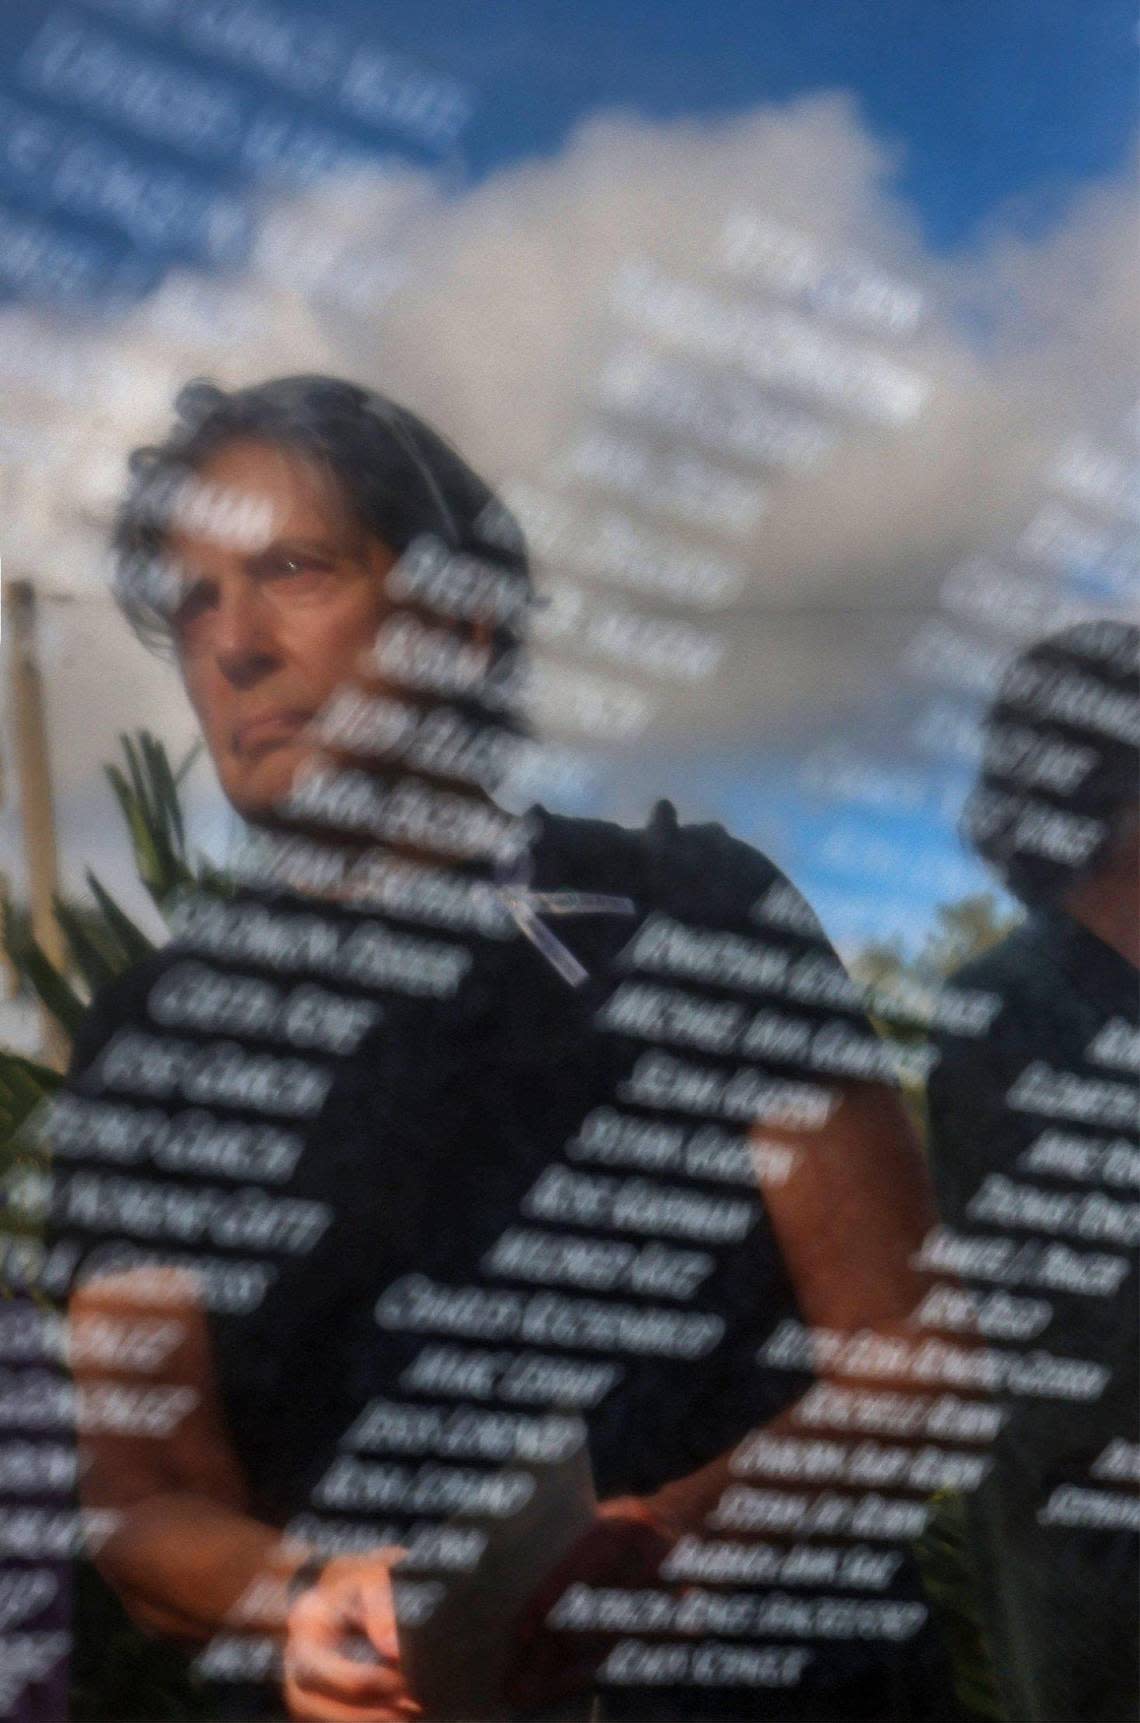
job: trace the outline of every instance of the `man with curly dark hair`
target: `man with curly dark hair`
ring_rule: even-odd
[[[268,871],[227,900],[188,903],[172,944],[94,1002],[56,1121],[55,1228],[75,1248],[75,1368],[90,1402],[145,1375],[150,1419],[86,1432],[85,1501],[115,1515],[96,1558],[139,1622],[201,1651],[198,1667],[237,1682],[246,1708],[336,1721],[586,1703],[598,1677],[613,1715],[938,1716],[924,1608],[905,1560],[863,1550],[861,1577],[839,1585],[847,1628],[781,1630],[773,1543],[756,1532],[763,1500],[785,1500],[780,1440],[800,1441],[796,1397],[817,1378],[846,1393],[840,1341],[891,1345],[924,1292],[912,1259],[930,1218],[924,1175],[887,1060],[813,915],[772,863],[715,826],[684,827],[664,802],[644,830],[499,807],[494,794],[529,740],[520,717],[529,575],[522,537],[501,504],[446,443],[405,409],[338,379],[295,376],[231,392],[195,384],[167,443],[140,453],[116,530],[120,598],[140,635],[171,650],[228,801],[262,837]],[[547,1513],[527,1555],[541,1602],[516,1596],[498,1624],[468,1605],[433,1667],[409,1669],[409,1636],[470,1577],[523,1504]],[[713,1560],[766,1576],[747,1608],[757,1631],[743,1648],[716,1640],[724,1609],[708,1594],[709,1642],[622,1633],[651,1596],[659,1624],[681,1607],[687,1563]],[[892,1547],[878,1498],[853,1490],[829,1510],[833,1528],[867,1515]],[[83,1337],[121,1331],[135,1339],[114,1361]],[[729,1459],[751,1431],[768,1432],[740,1477]],[[890,1522],[909,1536],[922,1519],[913,1501]],[[596,1488],[569,1489],[563,1463]]]
[[[1050,1723],[1069,1718],[1131,1723],[1140,1697],[1137,1661],[1140,1401],[1137,1268],[1137,1075],[1140,1057],[1140,629],[1105,619],[1077,625],[1029,646],[1009,667],[985,723],[981,772],[965,810],[965,834],[1027,912],[1016,931],[953,976],[954,985],[985,990],[999,1003],[992,1025],[979,1039],[946,1037],[928,1088],[932,1164],[947,1227],[970,1242],[999,1241],[1016,1267],[976,1284],[979,1298],[1028,1293],[1042,1305],[1032,1342],[1088,1376],[1088,1391],[1048,1398],[1028,1371],[1001,1396],[1004,1419],[989,1474],[969,1505],[987,1631],[1011,1720]]]

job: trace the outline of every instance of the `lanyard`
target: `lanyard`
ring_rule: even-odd
[[[496,890],[499,899],[521,933],[572,987],[581,986],[588,978],[588,972],[573,954],[541,918],[547,916],[606,914],[635,915],[637,906],[629,897],[574,891],[539,892],[531,890],[532,857],[526,852],[506,867],[501,867],[496,874]]]

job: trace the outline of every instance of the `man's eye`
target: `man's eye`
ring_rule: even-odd
[[[176,626],[183,627],[203,613],[210,603],[212,595],[208,586],[204,583],[195,583],[183,592],[176,602],[172,619]]]
[[[324,559],[297,554],[283,554],[267,559],[263,570],[272,577],[298,580],[307,577],[316,577],[326,572],[330,565]]]

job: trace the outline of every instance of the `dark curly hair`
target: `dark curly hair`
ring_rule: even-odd
[[[985,722],[981,772],[963,811],[964,839],[992,866],[1013,894],[1029,907],[1058,902],[1075,883],[1098,870],[1113,842],[1123,813],[1140,808],[1140,627],[1113,619],[1077,624],[1028,647],[1008,666]]]
[[[356,384],[315,373],[274,379],[229,392],[204,379],[186,384],[174,401],[178,422],[163,443],[134,450],[129,461],[131,481],[113,525],[114,594],[137,635],[153,650],[169,650],[171,635],[168,593],[160,573],[165,539],[178,492],[224,444],[240,439],[263,441],[298,452],[328,472],[338,485],[358,525],[399,553],[424,534],[439,539],[450,553],[472,556],[514,576],[520,602],[496,621],[494,647],[496,660],[521,643],[523,614],[530,597],[529,568],[523,536],[512,516],[444,438],[404,407]]]

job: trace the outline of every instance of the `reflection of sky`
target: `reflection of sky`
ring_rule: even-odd
[[[953,0],[879,0],[871,7],[838,0],[597,0],[385,0],[338,0],[329,6],[273,0],[273,10],[288,21],[320,14],[361,44],[409,57],[466,87],[473,101],[471,118],[455,145],[434,154],[397,136],[356,126],[322,100],[293,103],[299,120],[337,128],[353,147],[403,151],[413,161],[441,160],[446,179],[475,182],[510,164],[559,153],[575,126],[597,112],[617,108],[655,119],[713,118],[823,90],[850,90],[871,133],[898,150],[895,187],[927,245],[939,251],[967,247],[997,220],[1026,236],[1048,229],[1082,185],[1120,172],[1135,132],[1133,0]],[[941,799],[964,789],[965,768],[925,760],[930,793],[925,805],[889,808],[823,796],[804,779],[802,752],[781,741],[638,765],[636,790],[616,768],[603,776],[595,798],[566,808],[640,820],[657,792],[670,793],[686,819],[714,818],[773,855],[815,902],[832,932],[844,943],[897,934],[917,941],[936,903],[987,884],[985,874],[963,854]],[[136,0],[82,0],[66,10],[47,0],[7,0],[0,14],[0,91],[30,104],[56,125],[75,125],[147,166],[191,170],[207,189],[239,189],[243,180],[231,161],[194,161],[21,88],[20,63],[27,46],[52,16],[75,18],[122,44],[163,57],[234,87],[249,101],[284,100],[280,90],[126,23]],[[47,214],[60,233],[76,235],[155,275],[180,253],[130,254],[120,231],[97,216],[54,215],[44,186],[0,153],[0,200],[17,212]],[[1118,576],[1092,569],[1069,572],[1068,591],[1080,601],[1119,600]],[[218,854],[231,828],[213,796],[203,795],[198,818],[202,842]],[[882,754],[882,725],[871,716],[850,743],[872,765]],[[984,310],[975,309],[977,342],[985,346]]]
[[[992,875],[964,844],[958,830],[962,803],[974,780],[974,765],[949,753],[913,752],[917,717],[925,704],[920,690],[894,688],[871,700],[853,732],[829,737],[825,717],[816,720],[821,746],[800,753],[788,747],[767,756],[758,748],[687,762],[667,780],[688,818],[712,817],[772,856],[809,898],[830,934],[848,955],[870,941],[898,939],[911,951],[922,944],[937,906],[980,892],[992,892],[1000,904],[1006,896]],[[1137,536],[1132,534],[1104,565],[1067,566],[1056,581],[1056,601],[1096,614],[1137,614]],[[982,708],[972,701],[959,708],[970,727],[981,724]],[[849,768],[850,780],[843,784],[835,766]],[[1011,635],[1007,652],[1012,658],[1020,644]]]
[[[784,817],[792,845],[782,864],[814,906],[829,933],[847,953],[870,941],[900,939],[909,949],[922,943],[937,905],[993,887],[987,872],[964,850],[950,823],[922,811],[887,812],[854,804],[835,804],[801,793],[794,781],[789,787]]]
[[[756,746],[680,764],[666,779],[686,818],[718,818],[733,832],[772,856],[808,897],[830,934],[847,956],[868,942],[897,939],[912,951],[922,944],[938,906],[980,892],[992,892],[999,903],[1006,901],[1002,887],[962,842],[958,825],[963,802],[974,780],[974,764],[936,746],[915,751],[916,730],[927,702],[921,689],[899,684],[871,697],[852,727],[830,732],[825,713],[811,717],[819,742],[797,751],[785,741],[773,753]],[[1137,614],[1137,539],[1134,533],[1105,565],[1069,566],[1056,578],[1056,601],[1096,614]],[[969,730],[981,725],[983,706],[937,694],[941,709],[960,712]],[[1024,643],[1010,634],[1006,649],[1011,659]]]
[[[848,956],[869,942],[898,938],[911,950],[922,944],[937,905],[996,887],[991,876],[963,847],[956,832],[957,816],[972,773],[960,765],[927,761],[912,768],[926,787],[920,805],[891,808],[814,789],[803,756],[763,754],[754,749],[663,760],[652,777],[639,767],[636,791],[613,781],[607,787],[605,812],[632,822],[643,818],[658,792],[675,801],[682,821],[718,820],[731,832],[770,856],[808,897],[831,936]],[[865,749],[866,779],[888,785],[890,768],[877,770],[874,753]]]
[[[324,85],[310,98],[265,75],[251,74],[163,28],[147,30],[129,21],[157,10],[142,0],[89,0],[65,9],[48,0],[5,0],[0,21],[0,93],[17,97],[56,128],[67,126],[145,166],[185,172],[202,191],[240,191],[253,183],[235,151],[147,142],[107,113],[84,115],[26,87],[26,51],[47,24],[73,22],[128,51],[158,57],[235,95],[247,108],[322,130],[348,150],[436,165],[448,184],[476,181],[517,160],[558,154],[575,126],[594,112],[618,109],[657,120],[717,117],[826,90],[853,91],[865,124],[896,154],[896,184],[928,246],[945,250],[967,244],[995,215],[1027,236],[1049,229],[1085,181],[1117,172],[1126,158],[1136,119],[1132,1],[993,0],[877,0],[873,8],[842,0],[621,0],[431,0],[370,1],[257,0],[257,7],[295,27],[299,21],[456,83],[471,114],[455,135],[361,121]],[[99,212],[52,212],[51,163],[40,144],[25,143],[10,158],[0,149],[0,205],[48,218],[55,230],[98,248],[106,265],[142,289],[176,259],[210,254],[201,232],[142,251]],[[157,13],[186,19],[198,9],[187,0],[161,1]],[[218,247],[216,260],[241,258],[240,230]],[[201,10],[225,19],[240,9],[228,2]],[[292,54],[303,62],[304,31],[294,28]]]
[[[616,105],[661,118],[734,111],[831,87],[854,89],[871,130],[903,146],[899,190],[917,209],[927,242],[937,246],[960,244],[1000,204],[1016,204],[1023,232],[1049,226],[1080,179],[1112,172],[1122,160],[1137,116],[1132,45],[1135,13],[1129,0],[1000,0],[877,0],[873,7],[846,0],[621,0],[579,0],[570,8],[558,0],[489,4],[484,0],[441,0],[417,9],[407,0],[384,13],[409,47],[447,53],[451,68],[493,66],[494,98],[483,103],[468,136],[468,151],[477,173],[515,152],[520,134],[529,134],[538,153],[556,150],[584,106]]]

